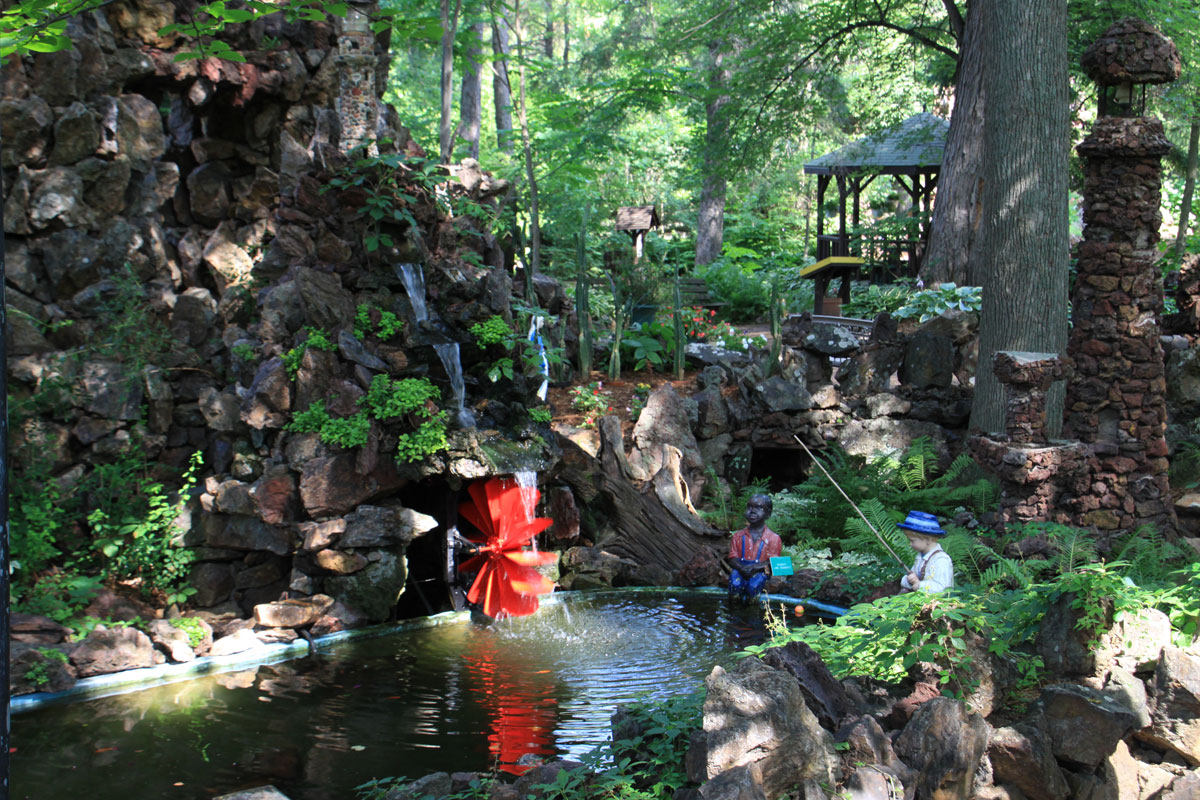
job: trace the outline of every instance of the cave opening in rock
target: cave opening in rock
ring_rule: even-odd
[[[809,457],[800,448],[780,448],[756,447],[752,450],[747,482],[766,480],[769,488],[774,492],[789,488],[806,480],[812,465]]]

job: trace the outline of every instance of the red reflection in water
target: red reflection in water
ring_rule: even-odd
[[[510,479],[492,478],[486,481],[473,483],[468,490],[472,501],[459,506],[461,516],[481,532],[482,536],[467,536],[471,541],[481,545],[479,552],[459,565],[459,571],[478,573],[467,595],[468,602],[481,605],[484,614],[494,618],[505,616],[526,616],[538,609],[537,595],[553,591],[553,583],[538,572],[536,566],[556,562],[557,554],[523,550],[533,538],[553,522],[548,518],[527,519],[522,497],[522,488]],[[534,504],[538,496],[536,488],[532,490]]]
[[[539,670],[535,664],[500,663],[497,657],[499,653],[492,642],[480,642],[479,646],[463,656],[467,667],[467,674],[477,680],[476,698],[489,715],[492,724],[488,738],[490,758],[500,769],[515,775],[523,774],[531,766],[516,764],[526,753],[548,758],[555,754],[553,735],[557,722],[557,702],[554,696],[554,680],[551,670]]]

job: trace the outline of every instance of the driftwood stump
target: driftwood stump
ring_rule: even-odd
[[[609,416],[599,422],[599,446],[594,456],[567,436],[558,436],[564,458],[560,477],[570,485],[577,498],[590,509],[594,528],[595,545],[615,555],[646,565],[655,565],[675,573],[703,549],[722,549],[725,534],[711,527],[696,514],[680,471],[682,452],[671,445],[663,445],[662,467],[646,481],[636,481],[626,457],[619,419]]]

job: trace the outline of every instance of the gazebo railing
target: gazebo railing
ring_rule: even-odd
[[[908,277],[915,275],[922,259],[925,241],[905,236],[870,233],[857,234],[822,234],[817,237],[817,261],[839,256],[853,256],[865,259],[864,270],[869,272],[872,281],[884,280],[887,276]]]

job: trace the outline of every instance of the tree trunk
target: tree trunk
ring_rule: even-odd
[[[440,94],[441,103],[439,133],[439,154],[442,163],[449,163],[453,144],[452,99],[453,47],[462,0],[456,0],[452,14],[449,0],[441,0],[441,11],[442,36],[441,45],[441,71]]]
[[[1181,200],[1179,226],[1174,248],[1175,257],[1177,262],[1183,257],[1186,245],[1188,225],[1191,214],[1191,208],[1198,171],[1198,149],[1200,149],[1200,117],[1195,117],[1191,119],[1184,191]]]
[[[730,70],[725,66],[727,45],[723,42],[710,44],[709,100],[706,106],[706,125],[702,185],[698,213],[695,264],[701,266],[708,264],[720,256],[723,240],[723,229],[727,184],[725,169],[726,163],[728,121],[726,109],[731,98],[722,92],[730,76]]]
[[[545,0],[545,9],[546,15],[543,39],[543,52],[547,59],[553,58],[554,50],[554,5],[553,0]]]
[[[519,0],[513,10],[514,23],[512,27],[517,40],[516,44],[520,58],[519,65],[518,116],[520,126],[526,177],[529,187],[530,244],[528,269],[530,276],[535,275],[540,271],[540,248],[541,244],[538,190],[532,152],[532,145],[528,122],[525,54],[523,24],[520,18],[521,9]],[[527,302],[532,302],[534,298],[527,298]]]
[[[991,369],[994,352],[1005,350],[1063,353],[1067,339],[1069,106],[1067,96],[1066,0],[994,0],[986,4],[985,28],[993,32],[984,55],[984,86],[989,108],[984,127],[983,204],[979,240],[975,248],[983,283],[980,353],[971,423],[989,434],[1004,430],[1003,392]],[[1048,414],[1049,434],[1054,437],[1061,428],[1062,383],[1053,387]]]
[[[949,281],[962,285],[979,285],[980,277],[972,268],[972,251],[980,223],[981,177],[985,99],[983,84],[984,17],[985,9],[981,0],[974,0],[968,10],[961,44],[954,104],[931,222],[930,239],[921,274],[926,284]]]
[[[483,30],[483,23],[479,22],[471,25],[471,46],[468,52],[468,61],[462,79],[460,99],[460,123],[457,135],[468,144],[470,158],[478,159],[481,127],[482,105],[481,70],[480,61]]]
[[[509,46],[507,29],[503,19],[492,21],[492,45],[494,59],[492,64],[496,134],[498,147],[511,155],[513,149],[512,132],[512,103],[508,69]]]
[[[569,67],[570,61],[570,38],[569,15],[569,8],[568,6],[567,13],[564,17],[563,24],[563,68]]]

